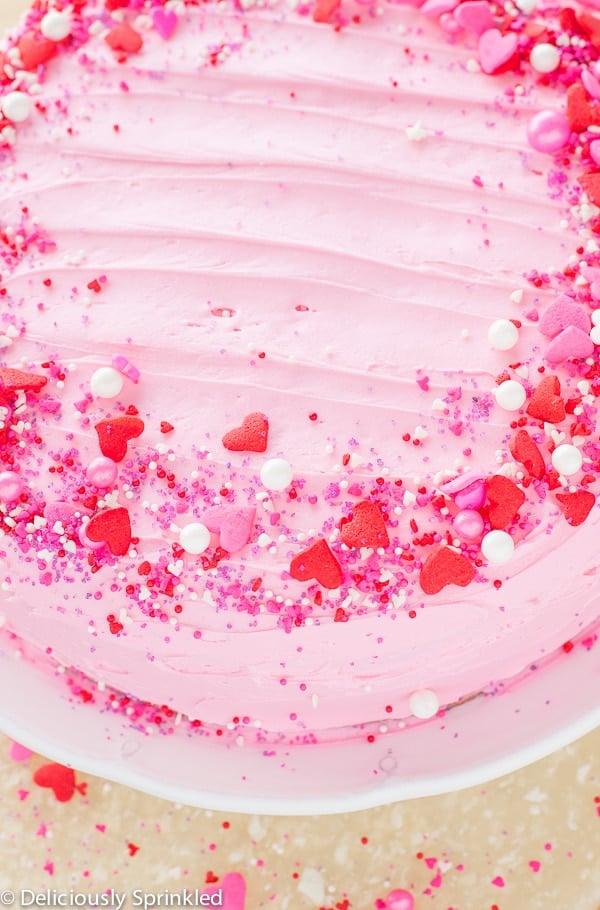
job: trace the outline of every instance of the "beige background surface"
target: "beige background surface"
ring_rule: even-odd
[[[373,910],[392,888],[406,888],[415,895],[415,910],[600,910],[600,730],[547,759],[489,785],[446,796],[413,801],[351,815],[300,819],[213,813],[170,804],[86,775],[77,776],[88,787],[63,804],[33,782],[33,772],[46,761],[37,755],[18,762],[11,757],[10,741],[0,735],[0,903],[5,888],[75,890],[90,894],[112,885],[124,891],[142,887],[150,892],[200,887],[208,880],[234,870],[242,873],[248,882],[247,910],[271,907],[281,910],[325,907],[334,910]],[[14,24],[25,0],[0,0],[0,29]]]

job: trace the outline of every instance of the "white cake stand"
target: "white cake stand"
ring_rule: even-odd
[[[217,810],[293,815],[337,813],[363,809],[399,800],[437,794],[476,785],[515,770],[551,753],[600,725],[600,642],[589,651],[579,646],[564,659],[556,660],[501,696],[474,699],[436,719],[380,737],[371,745],[364,739],[311,746],[269,748],[270,755],[263,754],[262,747],[225,746],[218,740],[189,735],[182,729],[172,736],[144,735],[128,726],[124,718],[88,704],[72,704],[66,686],[19,656],[14,647],[0,637],[0,729],[20,743],[54,760],[169,800]]]

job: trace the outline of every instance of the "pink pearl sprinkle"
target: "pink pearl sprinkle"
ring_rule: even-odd
[[[483,532],[484,526],[484,522],[482,517],[477,511],[467,509],[459,512],[453,519],[453,527],[460,537],[466,540],[474,540],[480,538]]]
[[[90,483],[99,488],[104,489],[111,487],[117,478],[118,468],[116,464],[113,460],[103,456],[99,456],[90,463],[86,470],[86,476]]]
[[[571,132],[568,120],[564,114],[549,110],[543,110],[534,115],[527,126],[527,137],[531,146],[537,151],[544,153],[553,153],[563,148],[567,143]]]
[[[410,892],[403,889],[396,889],[388,894],[386,901],[386,906],[387,910],[414,910],[414,899]]]
[[[0,473],[0,500],[4,502],[12,502],[18,499],[23,490],[23,481],[19,475],[11,471]]]

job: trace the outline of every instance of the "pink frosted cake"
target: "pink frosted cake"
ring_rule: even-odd
[[[414,724],[480,692],[489,696],[579,647],[593,647],[600,615],[597,397],[600,393],[600,64],[600,18],[582,8],[542,9],[533,1],[427,0],[421,8],[330,0],[300,5],[128,0],[40,0],[5,44],[1,65],[0,504],[0,611],[5,641],[62,673],[83,700],[109,699],[142,727],[149,715],[166,729],[177,715],[209,735],[313,741],[334,736],[376,737],[410,718]]]

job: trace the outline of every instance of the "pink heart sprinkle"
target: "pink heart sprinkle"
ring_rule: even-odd
[[[254,526],[256,511],[254,507],[216,506],[204,513],[202,520],[206,526],[211,532],[220,534],[220,546],[229,553],[235,553],[242,549],[250,540]]]
[[[467,0],[458,6],[454,13],[454,17],[461,27],[479,36],[488,30],[494,28],[494,19],[489,4],[484,0]]]
[[[557,364],[569,358],[585,358],[591,356],[594,351],[594,345],[591,339],[587,334],[576,327],[571,325],[563,330],[551,343],[545,353],[545,359],[552,364]]]
[[[600,83],[596,77],[587,69],[582,69],[580,76],[581,80],[590,96],[595,99],[600,99]]]
[[[583,307],[566,295],[561,295],[546,309],[539,323],[539,328],[543,335],[553,338],[559,334],[567,327],[574,326],[586,333],[590,332],[591,324],[590,319]]]
[[[480,480],[475,482],[466,488],[458,492],[454,497],[456,506],[461,510],[465,509],[474,510],[479,509],[485,501],[486,497],[486,489],[484,481]]]
[[[19,762],[26,761],[33,754],[31,750],[17,742],[13,741],[10,748],[10,756],[13,761]]]
[[[245,881],[242,875],[238,873],[228,873],[223,876],[220,886],[212,888],[204,888],[202,892],[210,895],[217,894],[222,890],[223,903],[220,905],[226,910],[244,910],[246,889]]]
[[[153,9],[152,16],[153,23],[156,29],[163,39],[168,40],[173,34],[178,22],[177,14],[172,10],[168,10],[161,7]]]
[[[482,69],[486,74],[493,74],[510,61],[517,51],[518,47],[518,38],[516,34],[511,32],[504,35],[496,28],[486,30],[480,37],[478,48],[479,61]]]
[[[420,12],[425,15],[433,18],[437,18],[444,13],[451,12],[458,4],[459,0],[427,0],[420,8]]]

